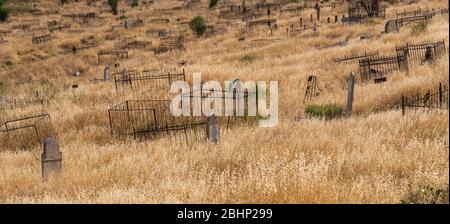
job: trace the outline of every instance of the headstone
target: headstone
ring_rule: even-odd
[[[106,66],[104,70],[104,81],[106,81],[110,79],[110,70],[109,66]]]
[[[347,113],[351,113],[352,111],[353,98],[354,92],[355,78],[355,74],[356,73],[352,72],[349,77],[348,82],[348,89],[347,106]]]
[[[60,148],[57,139],[53,137],[49,137],[44,140],[43,149],[43,155],[42,153],[41,158],[42,176],[44,180],[46,180],[52,176],[57,176],[61,173],[62,161],[62,153],[60,152]]]
[[[394,20],[388,20],[385,25],[385,33],[399,32],[399,28],[396,21]]]
[[[425,60],[428,61],[432,61],[433,59],[433,50],[432,46],[426,46],[425,56]]]
[[[218,117],[213,114],[207,118],[206,127],[206,132],[207,140],[216,143],[218,143],[220,139],[220,132],[219,121]]]

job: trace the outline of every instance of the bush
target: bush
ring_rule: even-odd
[[[412,28],[412,33],[416,33],[423,32],[427,29],[427,24],[422,22],[415,24]]]
[[[256,56],[252,55],[245,55],[241,57],[240,60],[241,62],[248,63],[252,63],[256,58]]]
[[[218,0],[210,0],[209,3],[209,8],[211,9],[216,7],[217,6]]]
[[[9,11],[8,9],[0,8],[0,21],[2,22],[6,21],[8,17]]]
[[[139,4],[139,0],[132,0],[131,6],[133,7],[137,7]]]
[[[203,35],[206,31],[207,27],[205,22],[203,18],[200,16],[196,16],[190,21],[189,26],[197,35],[198,36],[199,36]]]
[[[326,105],[310,105],[305,108],[305,113],[311,116],[318,117],[325,117],[326,119],[330,119],[335,118],[341,116],[343,111],[342,108],[336,105],[332,104],[328,104]]]
[[[401,202],[403,204],[448,204],[449,202],[449,188],[447,184],[447,186],[439,187],[434,187],[426,185],[425,186],[421,186],[416,189],[412,189],[410,185],[409,187],[409,191],[405,197]]]
[[[117,15],[118,13],[118,7],[117,9],[118,5],[118,0],[108,0],[108,3],[111,8],[114,15]]]

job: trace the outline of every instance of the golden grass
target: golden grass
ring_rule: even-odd
[[[94,35],[101,41],[101,49],[113,49],[115,42],[105,40],[110,23],[119,23],[114,17],[104,14],[108,22],[101,26],[85,29],[87,33],[69,35],[55,31],[52,43],[33,47],[30,35],[16,34],[6,38],[12,43],[0,47],[0,80],[8,85],[5,95],[19,95],[36,88],[53,97],[45,110],[50,113],[63,152],[63,172],[60,179],[47,182],[41,180],[40,160],[41,146],[28,151],[0,148],[0,203],[399,203],[408,192],[408,185],[448,186],[449,171],[448,136],[448,111],[409,111],[406,116],[392,106],[404,94],[410,94],[435,86],[440,82],[448,84],[449,64],[447,54],[434,63],[413,66],[408,73],[401,71],[392,72],[385,84],[358,84],[355,89],[354,115],[336,120],[301,119],[305,105],[303,99],[307,75],[317,75],[319,94],[313,101],[318,104],[333,103],[346,105],[346,78],[351,71],[359,72],[356,65],[334,64],[331,59],[346,54],[377,50],[382,54],[391,54],[396,47],[408,41],[416,43],[426,40],[444,40],[449,47],[448,16],[438,16],[429,24],[426,32],[413,34],[410,27],[403,27],[398,34],[378,35],[384,28],[384,20],[377,21],[372,25],[356,25],[348,26],[332,25],[320,27],[318,35],[302,34],[288,39],[282,27],[271,36],[267,30],[259,30],[242,42],[236,40],[242,24],[225,35],[188,41],[186,53],[174,52],[155,57],[151,52],[130,51],[130,58],[120,62],[120,68],[112,70],[155,68],[167,70],[179,70],[177,62],[187,60],[188,81],[192,72],[201,72],[203,80],[212,79],[223,81],[229,79],[279,81],[279,105],[280,123],[275,128],[237,127],[222,133],[220,145],[215,146],[202,142],[185,145],[180,140],[160,139],[149,141],[118,140],[110,137],[107,110],[111,105],[124,99],[137,96],[116,96],[112,83],[91,84],[88,79],[102,77],[104,63],[97,64],[97,48],[83,51],[76,55],[62,53],[61,45],[79,43],[80,38]],[[144,34],[153,25],[147,25],[143,28],[116,31],[117,40],[135,35],[140,39],[158,41]],[[448,7],[447,2],[430,0],[414,5],[397,5],[387,10],[387,17],[391,18],[395,10],[428,5],[435,8]],[[16,111],[0,111],[0,123],[10,117],[41,110],[41,106],[34,106]],[[334,43],[345,39],[349,39],[349,47],[316,50],[314,46]],[[250,40],[259,38],[280,38],[284,40],[261,46],[252,46]],[[64,13],[96,10],[81,3],[65,7]],[[48,80],[53,85],[41,85],[42,81],[27,85],[14,85],[16,80]],[[146,10],[136,11],[126,7],[126,14],[129,19],[149,14]],[[160,1],[155,8],[174,7],[175,1]],[[245,55],[253,55],[256,59],[250,63],[239,60]],[[182,13],[170,17],[172,22],[176,17],[191,17],[195,13]],[[359,35],[374,35],[373,41],[359,40]],[[72,77],[71,73],[84,69],[84,77]],[[334,14],[323,8],[322,20]],[[27,16],[11,17],[11,23],[19,22]],[[280,24],[286,24],[291,18],[280,18]],[[70,89],[71,84],[80,84],[79,89]],[[4,61],[11,61],[14,65],[7,67]],[[303,18],[308,20],[310,12],[306,12]],[[41,24],[51,17],[43,16]],[[212,15],[206,21],[216,21]],[[43,7],[50,3],[42,0]],[[1,23],[0,30],[7,25]]]

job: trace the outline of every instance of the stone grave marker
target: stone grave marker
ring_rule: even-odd
[[[59,144],[56,138],[52,137],[49,137],[44,140],[43,149],[43,155],[42,153],[41,158],[42,176],[44,180],[46,180],[52,176],[56,176],[60,175],[62,166],[62,154],[60,150]]]
[[[220,139],[220,132],[219,121],[218,117],[213,114],[207,118],[206,127],[206,134],[207,140],[216,143],[218,143]]]

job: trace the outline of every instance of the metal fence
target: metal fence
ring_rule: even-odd
[[[361,54],[357,54],[345,55],[344,57],[336,58],[333,59],[333,62],[338,63],[343,62],[348,63],[357,62],[362,59],[365,59],[371,57],[378,56],[378,51],[375,51],[371,52],[365,52]]]
[[[407,108],[428,108],[447,109],[448,111],[449,105],[449,91],[448,84],[443,86],[440,82],[438,87],[434,89],[431,89],[424,93],[418,93],[412,96],[407,97],[402,95],[401,102],[402,114],[405,115]]]
[[[155,88],[165,88],[169,89],[172,83],[176,81],[186,80],[185,70],[183,68],[182,72],[177,73],[171,72],[163,73],[156,70],[144,70],[140,72],[135,70],[113,74],[114,84],[116,92],[117,93],[128,91],[134,91],[147,90]]]
[[[145,137],[156,137],[159,135],[164,134],[168,135],[181,130],[186,136],[186,142],[188,138],[187,133],[201,136],[201,133],[197,133],[199,128],[205,130],[204,127],[206,121],[203,117],[185,116],[176,117],[171,114],[171,100],[127,100],[115,106],[108,110],[110,122],[111,135],[123,137],[126,136],[133,136],[135,139]]]
[[[431,61],[442,55],[446,53],[445,47],[445,43],[443,39],[442,41],[434,42],[426,42],[418,44],[411,44],[407,43],[405,46],[397,47],[396,48],[396,52],[397,56],[405,56],[407,60],[409,63],[419,61]]]
[[[359,64],[361,79],[363,81],[372,80],[370,79],[379,78],[385,76],[389,72],[396,70],[408,69],[407,58],[402,55],[396,55],[392,56],[376,56],[365,58],[359,60]]]
[[[53,135],[53,130],[49,113],[39,113],[41,114],[29,115],[18,118],[9,120],[4,123],[0,125],[0,146],[11,149],[28,149],[32,147],[42,143],[45,138]]]

